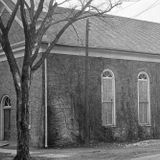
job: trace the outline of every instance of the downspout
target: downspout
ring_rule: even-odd
[[[48,146],[48,122],[47,107],[47,59],[45,59],[44,64],[44,73],[45,87],[44,85],[45,89],[45,148],[49,147]]]

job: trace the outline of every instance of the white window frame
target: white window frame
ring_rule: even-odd
[[[150,99],[150,79],[147,73],[145,72],[140,72],[138,75],[137,79],[138,79],[137,85],[138,97],[138,121],[139,125],[144,126],[151,126],[151,114]],[[140,120],[139,115],[140,117],[139,112],[139,81],[147,81],[148,83],[147,84],[148,100],[147,99],[148,103],[147,115],[147,119],[148,123],[141,123]],[[143,80],[139,79],[139,77],[141,74],[145,74],[147,78],[147,80]]]
[[[10,99],[8,95],[4,95],[1,100],[1,110],[0,108],[1,113],[1,117],[0,122],[1,120],[0,125],[0,140],[4,140],[4,110],[7,109],[11,109],[11,105],[9,105],[5,106],[4,103],[7,97],[8,98]]]
[[[102,124],[104,123],[101,124],[104,126],[106,127],[109,126],[116,126],[116,107],[115,109],[116,104],[115,89],[115,76],[113,72],[111,71],[113,70],[107,69],[106,69],[102,72],[101,77],[101,103],[103,104],[103,101],[104,97],[103,99],[104,94],[103,93],[103,79],[108,79],[106,78],[111,79],[112,79],[112,83],[113,95],[113,108],[112,112],[113,110],[112,115],[112,124],[107,124],[107,123],[104,125]],[[103,73],[107,71],[110,72],[112,75],[112,77],[103,77]],[[101,113],[102,114],[105,114],[103,112],[103,108],[102,109],[101,107]],[[100,106],[103,107],[103,105],[102,105]],[[101,116],[101,119],[102,117],[102,115]],[[102,121],[103,123],[103,120],[103,118]]]

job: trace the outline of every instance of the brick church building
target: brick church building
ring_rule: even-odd
[[[160,138],[160,24],[114,16],[106,15],[102,20],[94,17],[90,18],[89,54],[88,65],[88,97],[90,132],[90,136],[91,140],[97,142],[102,141],[104,142],[138,140],[143,139],[156,138]],[[30,94],[30,133],[31,145],[38,147],[73,144],[83,141],[86,109],[84,104],[85,92],[85,20],[76,22],[75,27],[79,36],[76,35],[73,28],[69,28],[60,39],[55,48],[53,49],[48,58],[32,78],[32,84]],[[15,141],[16,137],[16,100],[13,82],[7,61],[3,51],[0,48],[0,106],[0,140]],[[10,39],[18,64],[21,65],[23,59],[24,45],[24,38],[21,20],[17,16],[12,26],[10,33]],[[0,7],[2,20],[5,21],[10,12],[14,6],[14,2],[7,0],[0,0]],[[56,28],[50,27],[44,38],[42,46],[42,51],[47,46],[55,32]]]

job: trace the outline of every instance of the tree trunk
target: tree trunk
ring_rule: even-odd
[[[31,158],[29,151],[29,140],[30,136],[29,131],[29,87],[28,87],[30,80],[26,79],[24,81],[22,77],[22,89],[21,91],[17,91],[17,154],[14,160],[30,160]]]
[[[17,154],[14,160],[30,160],[31,158],[29,152],[29,91],[31,78],[30,77],[30,68],[28,63],[24,57],[24,59],[22,71],[22,77],[21,75],[18,66],[14,57],[13,54],[7,34],[4,34],[3,36],[3,40],[2,45],[3,49],[6,54],[7,58],[10,68],[13,77],[15,89],[17,97],[17,107],[16,114],[17,134]],[[27,60],[30,58],[26,57],[28,58]]]

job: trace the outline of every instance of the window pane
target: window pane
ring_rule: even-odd
[[[148,100],[148,81],[146,81],[140,80],[139,83],[139,101],[142,102],[147,102]]]
[[[11,103],[9,98],[7,96],[5,99],[4,106],[11,106]]]
[[[112,124],[112,111],[113,107],[112,106],[112,102],[108,103],[108,101],[106,105],[107,105],[107,122],[105,123],[109,124]]]
[[[140,74],[139,77],[139,79],[142,79],[147,80],[147,78],[146,74]]]
[[[148,103],[146,102],[140,102],[139,105],[139,119],[140,123],[148,123],[148,119],[147,117],[148,113],[147,115],[148,111]]]
[[[150,115],[149,110],[150,112],[149,106],[150,108],[149,103],[149,85],[148,81],[149,82],[147,74],[143,73],[144,74],[140,74],[138,78],[139,94],[139,122],[142,124],[149,124],[150,120],[150,116],[148,115]]]
[[[103,79],[103,102],[107,102],[110,101],[108,102],[112,101],[113,97],[113,87],[112,82],[113,80],[108,78],[107,79]]]
[[[103,73],[103,77],[113,77],[112,73],[110,71],[106,71]]]
[[[105,126],[106,126],[106,117],[107,111],[107,107],[106,103],[103,103],[102,106],[102,125]]]
[[[113,125],[115,121],[114,119],[115,117],[115,113],[114,113],[115,111],[114,106],[115,108],[114,99],[115,98],[114,95],[115,95],[114,90],[114,86],[112,85],[116,85],[114,83],[114,77],[113,73],[109,71],[105,71],[104,73],[103,71],[102,80],[102,125],[106,126],[109,125]]]
[[[105,127],[105,125],[109,125],[113,124],[112,121],[113,123],[112,118],[113,120],[112,114],[113,116],[113,103],[111,102],[106,102],[102,104],[102,109],[103,107],[102,112],[102,123]]]

